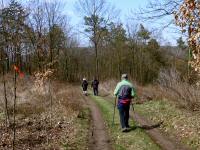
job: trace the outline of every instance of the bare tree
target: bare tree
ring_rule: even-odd
[[[180,5],[182,2],[182,0],[151,0],[147,6],[146,8],[141,8],[139,12],[142,16],[138,16],[141,17],[143,19],[156,19],[164,17],[171,15],[175,14],[174,13],[174,11],[178,10]]]
[[[3,79],[3,83],[4,95],[5,109],[4,107],[5,111],[5,124],[7,129],[9,125],[9,120],[8,105],[7,90],[6,86],[5,71],[5,65],[6,57],[3,61],[2,59],[2,64],[3,62],[2,67]]]
[[[0,34],[1,43],[0,44],[1,44],[0,49],[0,61],[2,68],[3,83],[4,99],[4,106],[5,120],[5,124],[7,129],[9,125],[9,121],[8,106],[7,91],[6,85],[6,81],[5,76],[6,73],[5,68],[6,70],[5,66],[5,62],[6,62],[8,58],[6,57],[5,50],[6,44],[4,38],[3,32],[5,28],[5,26],[2,22],[0,29],[1,29]],[[2,16],[2,12],[4,8],[4,2],[3,0],[1,1],[0,16]]]
[[[114,7],[111,8],[105,0],[78,0],[76,3],[76,7],[79,12],[81,12],[85,22],[85,35],[89,38],[91,42],[94,47],[95,55],[95,76],[99,77],[99,60],[98,55],[99,47],[100,41],[101,43],[102,36],[106,29],[106,27],[113,15],[117,15],[115,10]]]
[[[146,7],[144,7],[137,10],[139,11],[132,11],[132,14],[131,19],[139,21],[138,20],[145,22],[156,24],[160,26],[161,27],[156,29],[160,31],[161,31],[166,28],[170,28],[171,29],[171,33],[182,34],[181,32],[175,25],[174,17],[173,17],[175,12],[178,10],[182,2],[182,0],[150,0]],[[181,35],[184,36],[188,36],[186,35]]]
[[[62,9],[64,8],[64,4],[60,1],[56,1],[54,2],[46,2],[44,3],[45,7],[47,22],[47,27],[49,31],[48,38],[49,46],[50,58],[50,62],[53,62],[53,58],[57,56],[55,55],[59,55],[59,49],[55,47],[56,35],[58,33],[55,33],[57,27],[62,27],[62,25],[64,25],[66,20],[65,17],[67,16],[62,15]],[[53,51],[58,51],[55,53],[57,54],[53,54],[56,52]]]
[[[37,57],[37,66],[41,72],[43,69],[42,61],[44,60],[45,52],[46,48],[45,43],[45,36],[46,20],[45,15],[44,4],[39,0],[33,0],[35,1],[31,1],[27,7],[27,10],[28,8],[30,14],[28,20],[27,20],[29,28],[27,28],[27,33],[28,37],[31,42],[33,49],[33,50]]]

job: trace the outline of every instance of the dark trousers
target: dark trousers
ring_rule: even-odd
[[[98,88],[93,88],[94,95],[97,96],[98,96]]]
[[[121,127],[124,128],[128,128],[129,126],[129,113],[130,105],[126,105],[128,106],[122,106],[118,107],[119,111],[120,119]]]

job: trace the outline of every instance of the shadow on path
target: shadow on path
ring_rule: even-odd
[[[137,126],[131,126],[129,130],[126,131],[128,132],[133,131],[137,129],[149,130],[153,129],[158,128],[163,124],[163,122],[159,122],[159,123],[152,125],[143,125],[139,126],[141,125]]]

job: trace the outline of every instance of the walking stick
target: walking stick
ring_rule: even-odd
[[[134,108],[133,103],[131,103],[133,112],[134,114]]]
[[[131,102],[131,105],[133,113],[133,118],[132,116],[133,124],[135,122],[134,119],[134,109],[133,102]]]
[[[114,108],[113,114],[112,127],[114,124],[115,113],[116,101],[117,97],[115,97]]]

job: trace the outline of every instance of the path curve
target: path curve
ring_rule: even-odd
[[[91,111],[91,120],[89,140],[89,150],[113,150],[111,141],[108,135],[104,120],[98,107],[94,101],[92,101],[89,97],[82,95],[84,96],[82,96],[84,100],[87,104],[89,108]]]

